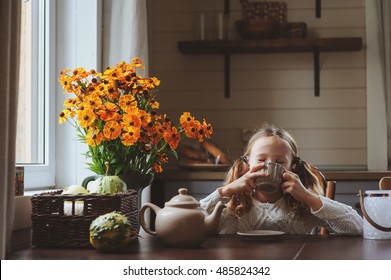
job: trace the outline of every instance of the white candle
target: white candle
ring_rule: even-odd
[[[217,15],[218,19],[217,17],[218,25],[218,39],[221,40],[225,39],[224,36],[224,17],[223,13],[218,13]]]
[[[206,25],[205,20],[205,15],[206,14],[202,13],[200,15],[199,21],[200,20],[199,24],[200,32],[200,40],[205,40],[206,38],[206,34],[205,29]]]

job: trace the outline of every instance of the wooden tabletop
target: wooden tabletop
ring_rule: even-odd
[[[391,240],[371,240],[360,237],[331,235],[324,236],[285,235],[269,239],[248,240],[235,235],[224,235],[209,237],[201,247],[193,248],[174,248],[166,246],[155,236],[143,236],[132,242],[128,248],[122,253],[102,253],[93,249],[47,248],[38,248],[34,247],[13,252],[6,259],[73,260],[129,260],[133,259],[144,260],[259,260],[292,260],[296,259],[307,260],[315,259],[320,260],[391,260]]]

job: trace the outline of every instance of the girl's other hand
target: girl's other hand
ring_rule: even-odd
[[[302,183],[298,175],[290,171],[286,171],[283,175],[283,179],[284,181],[282,185],[284,193],[288,193],[292,195],[297,201],[304,203],[308,206],[314,211],[315,211],[322,207],[322,203],[319,196],[305,188]]]

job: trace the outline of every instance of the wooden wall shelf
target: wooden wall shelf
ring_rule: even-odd
[[[358,37],[353,37],[351,38],[324,38],[302,39],[276,39],[254,40],[242,40],[224,41],[220,40],[212,41],[182,41],[178,42],[178,49],[183,53],[189,55],[223,54],[227,53],[232,54],[242,54],[246,53],[250,54],[257,53],[271,53],[294,52],[313,52],[314,48],[319,48],[319,51],[324,52],[351,51],[359,51],[362,47],[362,39]]]
[[[314,57],[314,86],[315,96],[320,96],[320,75],[319,52],[361,51],[363,45],[361,37],[339,37],[337,38],[317,38],[295,39],[276,39],[254,40],[236,40],[196,41],[178,41],[178,48],[181,52],[187,55],[215,55],[217,54],[224,55],[225,73],[225,96],[227,99],[230,95],[230,55],[235,54],[275,53],[302,52],[312,52]]]

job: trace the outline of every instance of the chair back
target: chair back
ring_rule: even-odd
[[[325,197],[327,197],[333,200],[334,200],[335,196],[336,188],[336,182],[334,181],[327,181],[325,185],[324,191]],[[329,232],[325,227],[321,227],[319,231],[319,234],[322,235],[328,235],[329,233]]]
[[[335,199],[336,186],[336,182],[332,181],[326,180],[325,176],[315,167],[311,165],[310,164],[310,168],[311,172],[316,175],[320,183],[323,190],[324,196],[333,200]],[[329,232],[325,227],[321,227],[319,230],[319,234],[322,235],[327,235],[330,233]]]

